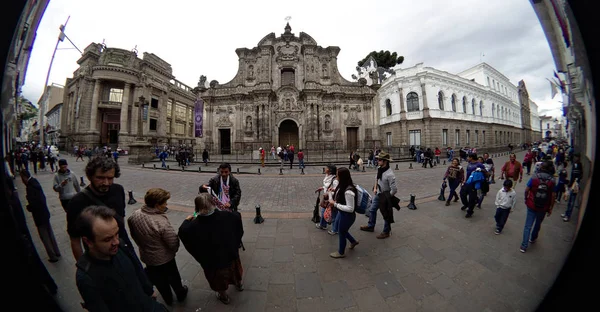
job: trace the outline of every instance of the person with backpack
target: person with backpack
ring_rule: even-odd
[[[349,230],[356,220],[356,213],[355,209],[357,196],[357,190],[352,180],[349,169],[342,167],[337,170],[337,179],[339,183],[333,194],[329,199],[329,203],[338,211],[339,224],[338,228],[339,232],[339,246],[338,251],[331,253],[329,257],[336,258],[345,258],[346,240],[350,241],[350,249],[354,249],[359,243],[349,232]]]
[[[465,179],[461,188],[460,194],[462,205],[461,210],[467,210],[466,218],[471,218],[474,212],[474,208],[478,201],[477,191],[480,189],[483,180],[487,179],[488,174],[483,164],[479,162],[476,154],[472,153],[468,155],[468,166],[467,164]]]
[[[553,165],[551,161],[545,161],[540,167],[540,171],[536,174],[527,182],[527,186],[525,190],[525,203],[527,207],[527,215],[524,227],[523,239],[520,248],[520,252],[525,253],[529,245],[535,243],[538,237],[541,225],[545,217],[551,215],[555,202],[554,183],[553,178],[549,171]]]

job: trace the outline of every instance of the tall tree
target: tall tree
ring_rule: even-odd
[[[360,61],[358,62],[358,66],[362,67],[369,57],[372,56],[376,61],[378,66],[388,69],[398,64],[401,64],[404,60],[404,56],[398,56],[397,52],[392,53],[388,50],[384,51],[382,50],[378,52],[377,51],[373,51]]]

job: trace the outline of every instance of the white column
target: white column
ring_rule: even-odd
[[[122,103],[121,107],[120,120],[120,129],[119,134],[126,134],[128,133],[127,129],[128,123],[128,115],[129,103],[131,84],[127,83],[125,83],[124,87]]]
[[[101,83],[100,80],[96,80],[94,87],[92,101],[90,119],[90,131],[98,131],[97,126],[98,103],[99,100],[100,86]]]

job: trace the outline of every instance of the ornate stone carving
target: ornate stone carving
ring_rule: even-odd
[[[234,111],[232,107],[220,107],[216,109],[217,118],[216,125],[219,127],[229,127],[233,126],[233,124],[230,119],[230,115],[234,113]]]
[[[198,88],[204,88],[206,87],[206,83],[207,77],[203,75],[201,75],[198,82]]]
[[[216,88],[219,84],[220,83],[216,80],[212,80],[209,85],[211,89],[212,88]]]
[[[329,134],[333,132],[332,121],[332,119],[330,115],[325,115],[324,120],[324,125],[323,132],[327,134]]]
[[[360,106],[344,106],[344,110],[343,111],[348,114],[348,115],[344,123],[347,126],[359,126],[362,124],[362,120],[358,117],[358,113],[362,111]]]
[[[280,97],[277,109],[280,111],[296,111],[301,110],[301,108],[298,103],[293,93],[291,92],[286,92]]]
[[[298,61],[299,59],[298,55],[299,49],[299,47],[295,45],[290,45],[288,41],[285,46],[278,46],[276,50],[277,50],[277,56],[276,60],[279,62],[280,61]]]

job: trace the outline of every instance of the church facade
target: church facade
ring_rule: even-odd
[[[377,94],[374,89],[362,83],[348,81],[340,75],[337,65],[337,57],[341,49],[334,46],[323,48],[309,35],[302,32],[297,36],[291,32],[291,27],[287,24],[282,35],[278,37],[273,33],[268,34],[253,49],[241,48],[236,50],[239,60],[238,72],[232,80],[220,85],[215,79],[206,87],[206,79],[203,75],[198,85],[198,91],[204,103],[203,130],[203,142],[206,148],[218,154],[230,154],[233,150],[242,151],[256,150],[260,147],[268,149],[272,146],[294,145],[298,149],[331,149],[348,150],[379,145],[378,123],[372,103]]]

